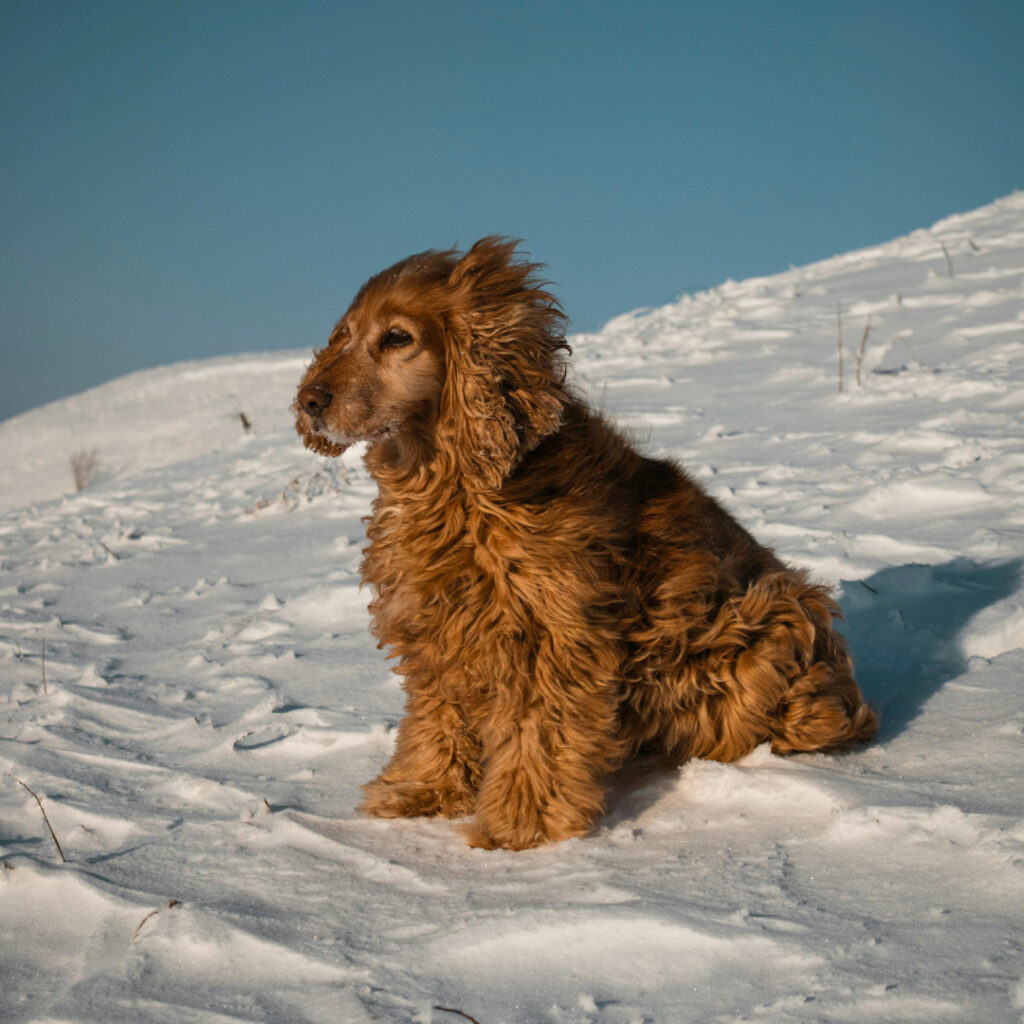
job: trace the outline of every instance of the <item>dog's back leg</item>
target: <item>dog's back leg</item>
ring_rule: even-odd
[[[634,686],[622,718],[634,748],[649,740],[659,740],[672,759],[681,762],[693,756],[731,762],[769,739],[776,753],[842,749],[871,738],[878,722],[860,694],[843,638],[832,627],[839,610],[824,588],[810,584],[799,570],[781,569],[758,578],[742,592],[701,616],[698,601],[677,601],[675,626],[665,614],[641,635],[639,649],[657,653],[647,673],[648,683]]]

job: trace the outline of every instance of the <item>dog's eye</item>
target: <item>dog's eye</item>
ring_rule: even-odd
[[[348,342],[350,334],[348,326],[345,323],[337,327],[331,337],[329,343],[331,345],[337,345],[344,346]]]
[[[381,340],[379,346],[382,351],[386,349],[403,347],[411,343],[413,339],[408,333],[398,329],[390,329]]]

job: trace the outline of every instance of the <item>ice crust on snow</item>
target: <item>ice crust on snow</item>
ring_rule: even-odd
[[[837,588],[862,688],[884,717],[878,742],[845,756],[774,757],[765,746],[735,765],[693,761],[677,771],[629,770],[614,781],[607,813],[588,838],[520,854],[469,850],[450,821],[374,821],[356,813],[360,787],[387,760],[402,707],[402,691],[371,636],[358,571],[364,516],[375,491],[353,449],[334,462],[311,457],[296,440],[288,407],[309,351],[224,358],[145,371],[0,423],[0,1019],[8,1022],[452,1022],[467,1013],[482,1023],[629,1024],[633,1022],[1024,1021],[1024,192],[900,239],[773,276],[734,283],[615,318],[601,332],[573,337],[575,383],[652,454],[678,458],[761,539]],[[70,453],[96,448],[101,473],[82,493],[72,494]],[[38,804],[21,782],[38,795],[67,860],[61,863]]]

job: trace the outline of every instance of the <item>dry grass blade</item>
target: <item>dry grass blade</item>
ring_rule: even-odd
[[[114,560],[119,561],[121,560],[121,556],[120,556],[114,551],[104,542],[100,541],[100,545],[108,554],[112,556]]]
[[[843,343],[842,332],[841,309],[841,304],[837,304],[838,355],[838,392],[842,394],[843,388],[843,375],[844,371],[843,360]]]
[[[904,337],[901,335],[897,335],[898,340],[902,343],[913,360],[917,364],[919,368],[923,369],[923,365],[918,358],[916,354]]]
[[[950,278],[954,277],[953,263],[949,252],[945,244],[941,240],[937,240],[944,254],[947,265],[948,275]]]
[[[438,1005],[434,1005],[432,1009],[443,1012],[455,1014],[460,1016],[474,1024],[481,1024],[477,1019],[458,1009]]]
[[[38,795],[20,779],[15,776],[12,776],[36,801],[59,854],[61,863],[67,863],[61,846],[55,832]]]
[[[161,912],[159,908],[145,915],[135,930],[131,941],[136,941],[142,929],[147,922]],[[179,901],[175,899],[171,899],[166,906],[168,910],[178,905]]]
[[[867,340],[871,329],[871,320],[869,316],[860,344],[856,364],[856,384],[861,387],[861,375]]]
[[[82,449],[74,452],[69,459],[76,491],[81,492],[92,480],[96,475],[99,469],[99,459],[97,449]]]

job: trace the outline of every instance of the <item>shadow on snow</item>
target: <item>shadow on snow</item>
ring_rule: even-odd
[[[856,678],[865,697],[881,717],[878,740],[889,740],[906,730],[935,691],[967,670],[967,661],[961,641],[969,621],[986,608],[1019,591],[1024,580],[1024,559],[989,565],[959,559],[940,566],[912,564],[882,570],[863,581],[844,581],[840,601],[846,620],[842,627],[853,654]],[[608,811],[602,823],[607,830],[635,817],[678,785],[678,768],[667,766],[658,757],[638,757],[619,770],[611,779]]]
[[[969,621],[983,610],[1020,590],[1024,560],[985,565],[960,558],[940,566],[912,564],[882,570],[863,581],[844,581],[840,602],[847,620],[843,629],[851,648],[857,680],[866,699],[881,716],[879,739],[891,739],[907,728],[933,693],[965,671],[967,660],[960,640]]]

